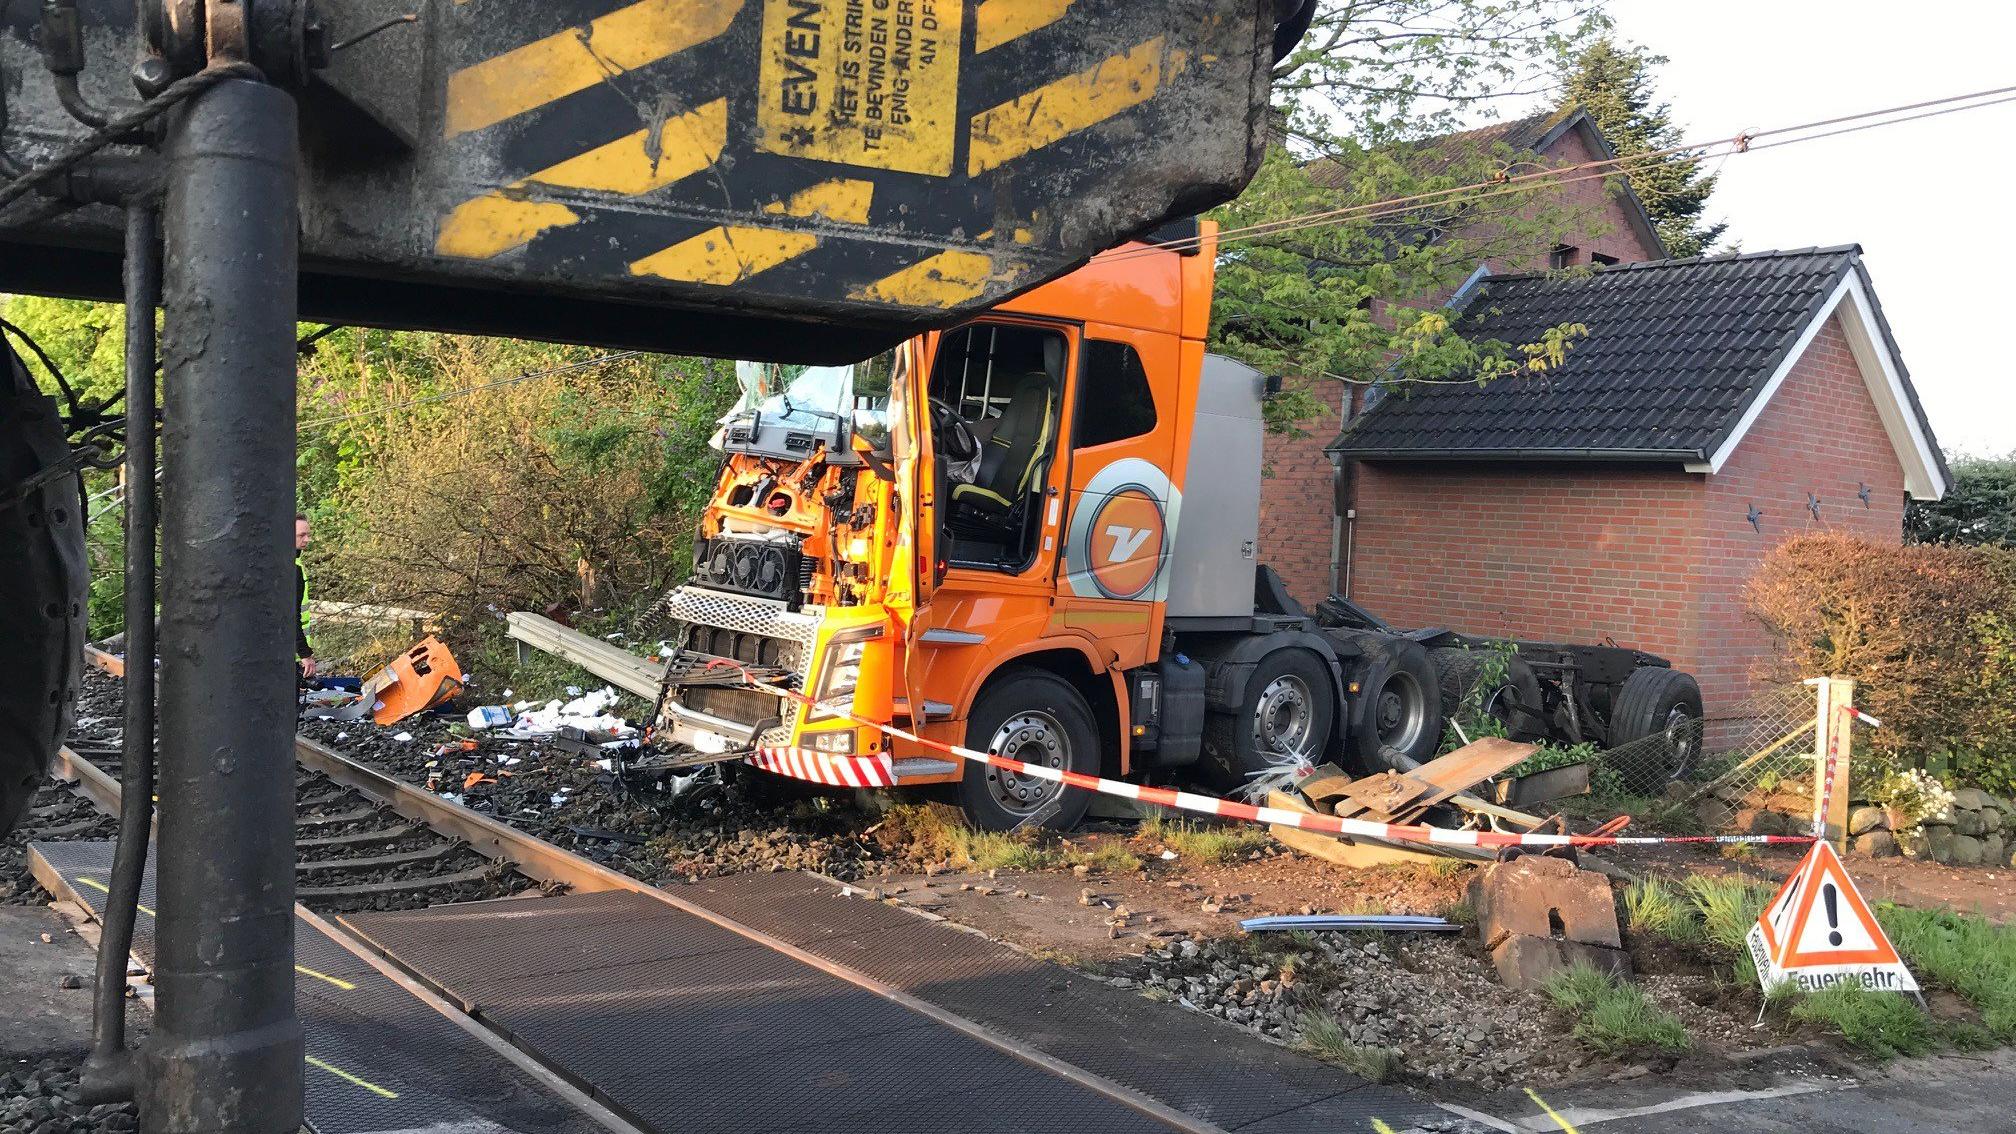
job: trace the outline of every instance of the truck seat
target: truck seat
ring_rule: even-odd
[[[1051,382],[1046,372],[1034,371],[1021,376],[983,449],[980,465],[973,482],[954,486],[952,494],[955,505],[966,506],[986,517],[998,519],[1010,512],[1025,493],[1035,470],[1049,454],[1053,439]]]

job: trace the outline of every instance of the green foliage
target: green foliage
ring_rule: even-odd
[[[1578,54],[1564,76],[1563,107],[1579,106],[1590,113],[1620,158],[1674,147],[1687,142],[1673,122],[1670,106],[1655,96],[1655,69],[1668,60],[1605,35]],[[1670,256],[1687,257],[1707,252],[1727,228],[1727,223],[1702,220],[1717,177],[1702,170],[1700,159],[1683,153],[1644,159],[1628,164],[1629,182],[1650,216]]]
[[[1806,535],[1787,540],[1771,553],[1753,576],[1745,596],[1751,611],[1774,633],[1776,650],[1758,676],[1779,685],[1822,673],[1855,679],[1857,705],[1883,721],[1883,729],[1858,735],[1858,744],[1897,765],[1922,767],[1932,753],[1951,752],[1953,781],[2004,796],[2016,791],[2016,549],[1955,544],[1887,546],[1838,535]]]
[[[1793,1002],[1789,1013],[1794,1020],[1820,1025],[1840,1035],[1847,1043],[1866,1054],[1885,1059],[1900,1055],[1920,1055],[1934,1047],[1933,1025],[1913,1001],[1900,993],[1867,989],[1860,982],[1851,980],[1823,990],[1804,994]]]
[[[1338,1065],[1374,1083],[1388,1082],[1399,1074],[1401,1066],[1401,1054],[1397,1049],[1359,1044],[1351,1040],[1345,1028],[1334,1016],[1315,1015],[1307,1018],[1298,1047],[1315,1058]]]
[[[1632,883],[1625,890],[1624,901],[1628,927],[1634,932],[1653,934],[1674,942],[1694,942],[1702,939],[1703,930],[1695,908],[1688,898],[1659,878],[1648,877]]]
[[[1206,863],[1219,864],[1232,862],[1270,843],[1270,837],[1264,829],[1249,825],[1207,826],[1157,814],[1141,824],[1138,837],[1152,844],[1159,843],[1183,857]]]
[[[1950,467],[1951,481],[1944,497],[1935,501],[1907,500],[1905,515],[1905,537],[1915,543],[1990,544],[2016,548],[2016,454],[2002,457],[1953,460]]]
[[[1638,986],[1617,981],[1612,975],[1585,964],[1579,964],[1549,979],[1545,989],[1556,1006],[1580,1018],[1572,1033],[1590,1048],[1607,1055],[1641,1050],[1684,1051],[1691,1045],[1685,1026],[1676,1016],[1652,1003]]]
[[[4,315],[37,342],[58,366],[82,401],[100,403],[124,389],[124,310],[122,305],[36,296],[10,296],[5,298]],[[57,385],[45,367],[29,350],[21,349],[22,359],[45,392],[57,393]]]
[[[2016,928],[1999,926],[1984,919],[1941,910],[1927,910],[1877,902],[1872,912],[1915,975],[1961,994],[1982,1014],[1982,1027],[2000,1043],[2016,1042]]]

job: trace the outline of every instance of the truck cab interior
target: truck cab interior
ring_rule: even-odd
[[[940,341],[928,388],[940,481],[938,498],[949,503],[942,512],[951,561],[956,565],[1009,572],[1020,572],[1034,557],[1042,523],[1041,503],[1056,445],[1068,340],[1059,332],[1025,325],[982,322],[947,332]]]

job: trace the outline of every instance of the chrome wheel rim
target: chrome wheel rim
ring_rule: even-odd
[[[1374,727],[1381,745],[1407,751],[1420,741],[1427,724],[1426,700],[1420,683],[1410,673],[1396,672],[1377,691],[1372,704]]]
[[[1031,765],[1062,770],[1068,768],[1071,754],[1069,740],[1058,718],[1045,710],[1031,709],[1012,714],[998,727],[990,740],[989,751]],[[1017,814],[1033,814],[1063,789],[1061,783],[988,764],[986,778],[991,798],[1004,809]]]
[[[1676,779],[1686,774],[1699,754],[1702,741],[1702,729],[1699,719],[1680,706],[1674,706],[1667,715],[1662,730],[1668,755],[1670,777]]]
[[[1268,683],[1257,700],[1251,727],[1254,750],[1271,766],[1297,766],[1312,762],[1318,742],[1314,729],[1313,712],[1314,698],[1308,685],[1300,677],[1290,674],[1281,674]]]

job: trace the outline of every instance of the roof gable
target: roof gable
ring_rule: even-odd
[[[1720,470],[1828,317],[1838,314],[1913,496],[1941,496],[1949,476],[1854,246],[1634,264],[1586,275],[1532,274],[1487,277],[1472,288],[1458,315],[1467,334],[1515,342],[1535,342],[1546,329],[1568,321],[1585,323],[1591,334],[1573,344],[1565,364],[1544,376],[1503,378],[1480,388],[1471,383],[1406,387],[1380,398],[1344,430],[1329,448],[1358,458],[1617,460],[1677,462],[1698,473]]]

